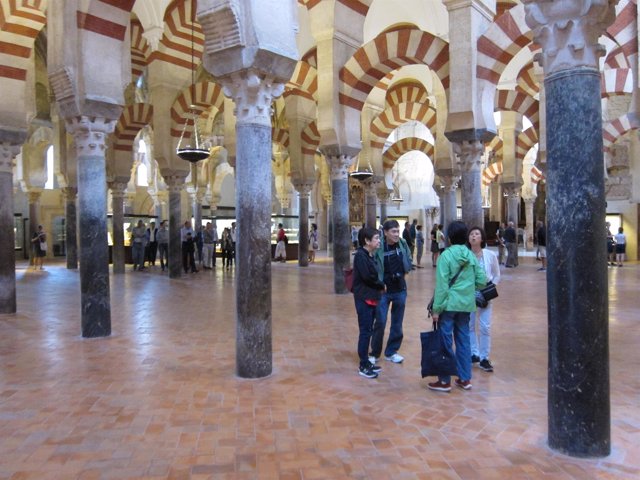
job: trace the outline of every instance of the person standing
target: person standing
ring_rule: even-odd
[[[436,273],[436,285],[433,306],[433,321],[438,324],[438,329],[448,350],[453,350],[453,342],[455,337],[455,352],[458,377],[454,383],[465,391],[472,388],[471,358],[469,325],[470,321],[470,312],[476,311],[475,296],[475,291],[482,288],[486,285],[486,277],[475,256],[466,245],[468,238],[467,226],[462,221],[453,221],[448,228],[449,246],[439,258]],[[439,376],[437,382],[429,383],[428,388],[436,391],[447,392],[451,391],[451,376]],[[450,286],[451,279],[458,275],[454,283]]]
[[[358,228],[354,225],[352,225],[351,230],[351,240],[354,251],[358,248]]]
[[[191,222],[187,220],[184,224],[180,231],[181,239],[183,271],[188,274],[189,268],[193,271],[195,270],[195,266],[194,251],[195,251],[194,238],[195,233],[191,226]],[[194,261],[191,261],[192,257]]]
[[[312,223],[310,232],[309,233],[309,239],[311,246],[309,250],[309,262],[314,264],[315,260],[316,253],[319,249],[318,235],[318,231],[317,224]]]
[[[146,239],[146,230],[143,221],[139,220],[136,227],[133,228],[131,236],[133,264],[133,270],[141,271],[145,269],[144,264],[144,255]]]
[[[615,236],[615,243],[616,259],[618,267],[622,267],[624,259],[626,252],[626,237],[624,233],[623,227],[619,227],[618,232]]]
[[[156,238],[158,244],[158,248],[160,259],[160,263],[163,273],[165,270],[165,263],[168,270],[169,232],[167,228],[167,220],[162,220],[159,227]]]
[[[432,267],[436,268],[437,264],[437,260],[439,255],[439,249],[437,240],[438,224],[434,224],[434,226],[430,234],[431,244],[430,250],[432,254]]]
[[[148,241],[146,249],[147,255],[147,261],[150,265],[155,266],[155,262],[157,254],[158,246],[157,236],[158,232],[158,228],[156,228],[156,224],[152,221],[147,231],[147,241]]]
[[[412,263],[413,261],[413,256],[415,252],[416,244],[417,232],[417,228],[418,220],[414,218],[411,225],[409,230],[410,232],[411,241],[414,247],[411,251],[412,257]]]
[[[31,241],[33,245],[32,252],[33,250],[33,266],[34,270],[39,268],[40,270],[44,270],[43,263],[47,253],[47,237],[42,225],[38,225],[37,230],[33,235]]]
[[[421,225],[416,225],[416,259],[417,267],[421,269],[421,259],[423,254],[425,241],[423,230]]]
[[[436,234],[436,238],[439,254],[441,255],[444,251],[446,247],[446,239],[443,230],[444,227],[441,223],[438,227]]]
[[[470,337],[471,359],[472,363],[479,363],[479,367],[486,372],[493,372],[493,366],[490,361],[492,308],[493,304],[490,300],[485,308],[477,307],[476,311],[470,313]],[[484,272],[488,282],[493,282],[496,286],[500,280],[500,269],[498,259],[496,254],[486,248],[486,232],[480,227],[473,227],[469,232],[468,241],[467,245],[475,255],[480,267]],[[476,332],[476,323],[478,323],[478,328],[479,332]]]
[[[233,258],[235,258],[236,250],[237,235],[236,222],[232,222],[230,232],[230,239],[232,247],[231,256]]]
[[[403,231],[402,233],[402,237],[405,241],[406,242],[409,249],[411,262],[413,265],[413,257],[415,248],[415,244],[411,234],[411,228],[409,222],[405,222],[405,226]]]
[[[505,249],[504,232],[506,227],[504,223],[500,223],[498,229],[496,233],[497,240],[498,254],[499,265],[504,265],[505,261]]]
[[[207,222],[203,234],[203,256],[204,254],[203,267],[205,269],[211,269],[215,267],[215,251],[217,239],[217,232],[215,231],[211,222]]]
[[[282,223],[278,223],[278,230],[276,238],[276,246],[274,254],[274,260],[277,261],[286,262],[286,235]]]
[[[197,260],[202,267],[203,261],[203,245],[204,247],[203,238],[203,231],[202,226],[197,226],[195,235],[194,240],[195,246],[197,253]]]
[[[382,245],[376,252],[374,256],[379,274],[380,280],[384,282],[386,289],[382,296],[378,306],[371,343],[370,362],[375,364],[382,353],[384,334],[389,308],[391,303],[391,324],[388,340],[384,351],[385,359],[394,363],[403,363],[404,357],[398,353],[403,339],[403,320],[407,295],[407,285],[404,277],[412,270],[411,255],[407,242],[400,237],[400,226],[396,220],[387,220],[383,225],[384,237]]]
[[[615,261],[615,242],[614,237],[610,229],[610,223],[606,221],[606,228],[607,250],[607,261],[608,265],[616,266]]]
[[[378,230],[366,226],[359,232],[360,242],[360,248],[355,252],[353,267],[353,290],[355,306],[358,318],[359,333],[357,349],[360,362],[358,374],[366,378],[376,378],[381,370],[381,367],[377,366],[371,362],[368,356],[368,349],[372,333],[377,306],[380,301],[385,286],[380,277],[373,255],[380,245],[380,239]]]
[[[538,253],[542,263],[542,266],[537,271],[546,271],[547,264],[546,243],[546,228],[542,221],[538,221],[537,224],[536,237],[538,248]]]
[[[228,227],[224,227],[222,235],[221,240],[222,266],[229,270],[231,267],[233,259],[233,247],[231,239],[230,230]]]
[[[507,253],[506,268],[513,268],[518,266],[517,247],[517,235],[516,231],[514,227],[514,222],[509,221],[507,227],[504,232],[504,239],[506,247]]]

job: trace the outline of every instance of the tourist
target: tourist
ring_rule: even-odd
[[[504,239],[507,252],[506,268],[514,268],[518,266],[518,252],[517,233],[514,227],[514,222],[510,221],[505,229],[503,237]]]
[[[37,230],[33,235],[31,241],[33,245],[32,252],[33,250],[33,266],[34,270],[39,268],[40,270],[44,270],[43,263],[47,253],[47,241],[46,234],[44,230],[42,225],[38,225]]]
[[[203,234],[203,268],[209,270],[215,267],[215,252],[217,240],[217,232],[214,228],[211,222],[207,222]]]
[[[318,232],[317,224],[312,223],[311,229],[309,233],[309,243],[310,243],[308,251],[309,257],[309,262],[314,264],[315,260],[316,253],[319,249]]]
[[[284,228],[282,223],[278,223],[278,231],[276,237],[276,246],[274,256],[274,261],[286,262],[286,236]]]
[[[155,262],[157,254],[158,247],[158,243],[157,238],[158,230],[154,221],[152,221],[146,231],[146,235],[147,243],[145,251],[145,256],[149,265],[155,266]]]
[[[422,230],[422,225],[416,225],[416,259],[417,267],[421,269],[421,259],[423,254],[425,241],[424,234]]]
[[[158,250],[160,258],[160,262],[161,268],[164,273],[165,270],[165,261],[167,270],[168,268],[168,258],[169,236],[169,232],[167,228],[167,221],[163,220],[160,224],[156,238],[158,243]]]
[[[615,243],[616,259],[618,267],[622,267],[626,251],[626,237],[623,231],[623,227],[619,227],[618,232],[615,236]]]
[[[142,220],[139,220],[136,227],[132,228],[131,239],[132,248],[133,270],[141,271],[145,269],[144,264],[144,257],[145,247],[147,239],[145,226]]]
[[[547,264],[546,241],[546,229],[542,221],[537,221],[536,239],[538,247],[538,255],[543,265],[537,271],[546,271]]]
[[[431,241],[431,245],[430,250],[432,254],[432,267],[436,268],[437,264],[437,260],[440,253],[437,240],[438,224],[434,224],[434,226],[430,234]]]
[[[180,231],[182,254],[182,263],[184,272],[187,274],[190,268],[193,273],[196,270],[195,265],[194,251],[195,251],[194,239],[195,233],[191,226],[191,222],[187,220],[184,224]]]

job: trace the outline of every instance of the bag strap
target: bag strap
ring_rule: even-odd
[[[453,286],[461,272],[466,266],[466,264],[467,263],[463,264],[453,278],[450,280],[449,285],[450,289]]]

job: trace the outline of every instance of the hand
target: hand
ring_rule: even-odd
[[[437,323],[439,318],[439,314],[434,312],[432,314],[432,318],[433,322]]]

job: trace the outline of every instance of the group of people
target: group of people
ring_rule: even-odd
[[[288,239],[283,224],[279,222],[276,237],[276,245],[273,260],[277,262],[286,262],[286,247],[288,243]],[[309,240],[308,257],[309,264],[315,262],[316,252],[320,249],[319,244],[319,235],[318,228],[316,223],[312,223],[310,228],[308,240]]]
[[[497,256],[491,251],[486,249],[487,241],[485,231],[479,227],[468,228],[463,222],[453,221],[447,229],[449,248],[438,249],[435,292],[433,306],[433,318],[444,341],[445,347],[452,351],[455,338],[455,353],[458,375],[454,384],[465,390],[471,389],[471,366],[476,363],[485,372],[493,372],[493,366],[490,362],[492,302],[482,308],[476,307],[476,292],[490,282],[498,284],[500,280],[500,270]],[[406,238],[400,236],[400,229],[397,220],[386,220],[382,227],[382,236],[376,228],[363,227],[359,232],[359,247],[354,256],[353,269],[353,292],[359,327],[359,333],[357,349],[360,361],[358,374],[367,378],[376,378],[383,368],[378,363],[382,352],[383,340],[388,312],[391,306],[391,323],[389,335],[384,352],[385,359],[392,363],[402,363],[404,358],[399,352],[403,338],[402,326],[407,295],[406,275],[412,271],[411,253]],[[451,377],[442,375],[437,381],[427,384],[430,390],[449,392],[451,388]],[[432,234],[432,241],[438,241],[437,232],[443,230],[438,226]]]
[[[625,258],[626,250],[626,238],[623,227],[618,227],[618,233],[614,235],[611,233],[610,226],[611,226],[609,222],[606,223],[607,237],[607,261],[608,265],[622,267]]]

